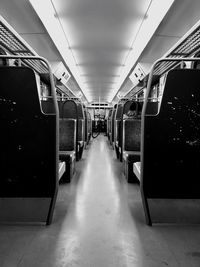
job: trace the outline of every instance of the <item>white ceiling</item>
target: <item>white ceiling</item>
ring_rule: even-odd
[[[133,41],[151,1],[149,0],[101,0],[97,1],[91,0],[70,0],[66,1],[60,0],[52,0],[57,14],[65,32],[73,54],[80,71],[83,76],[86,89],[94,100],[106,101],[110,92],[115,86],[117,78],[119,77],[121,68],[122,68]]]
[[[174,44],[200,20],[200,0],[176,0],[166,16],[163,20],[155,33],[153,37],[143,52],[139,60],[140,62],[151,63],[151,64],[156,60],[164,55]]]
[[[115,89],[117,82],[124,67],[123,65],[131,51],[130,48],[144,18],[151,0],[59,0],[52,0],[55,9],[60,22],[65,32],[72,52],[84,81],[85,86],[94,101],[106,101],[111,91]],[[155,60],[163,55],[184,34],[199,20],[200,8],[200,0],[175,0],[175,2],[140,57],[138,61],[152,64]],[[46,30],[30,4],[28,0],[0,0],[0,13],[11,25],[33,48],[38,54],[46,58],[50,61],[59,61],[63,59]],[[123,95],[130,86],[126,88],[122,87]]]

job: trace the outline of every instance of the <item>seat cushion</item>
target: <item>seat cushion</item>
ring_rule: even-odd
[[[67,163],[69,163],[73,162],[73,161],[75,158],[75,151],[59,151],[59,160],[64,161]]]
[[[129,163],[132,163],[140,161],[140,157],[141,153],[140,151],[124,151],[123,154],[123,159]]]

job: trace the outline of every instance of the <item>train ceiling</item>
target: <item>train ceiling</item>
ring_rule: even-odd
[[[156,59],[160,57],[190,29],[199,19],[200,1],[196,0],[177,0],[173,1],[147,0],[58,0],[44,0],[40,1],[36,0],[0,0],[0,13],[11,25],[35,50],[38,54],[47,58],[50,62],[63,61],[70,69],[77,83],[77,87],[81,88],[83,96],[90,102],[92,101],[109,102],[116,98],[116,95],[119,89],[122,94],[126,94],[127,88],[123,84],[128,78],[130,72],[137,62],[152,64]],[[76,87],[74,86],[75,95],[79,93]],[[151,23],[152,27],[147,27]]]

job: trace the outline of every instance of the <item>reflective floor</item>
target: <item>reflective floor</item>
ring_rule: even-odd
[[[122,172],[122,163],[118,162],[105,136],[102,135],[92,141],[87,150],[84,151],[83,159],[76,164],[77,171],[71,184],[60,185],[53,222],[50,226],[0,226],[0,267],[90,267],[159,267],[163,266],[182,267],[189,267],[200,266],[200,226],[160,225],[150,227],[145,224],[140,194],[138,185],[128,185],[125,181]]]

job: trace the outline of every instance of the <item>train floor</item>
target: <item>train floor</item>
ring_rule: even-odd
[[[132,184],[127,184],[122,172],[122,164],[116,158],[105,136],[101,135],[93,140],[84,152],[82,160],[76,164],[76,173],[70,184],[60,184],[52,225],[48,226],[0,225],[0,267],[123,267],[159,267],[163,266],[178,267],[189,267],[200,266],[200,225],[158,225],[150,227],[145,224],[143,209],[138,185]]]

